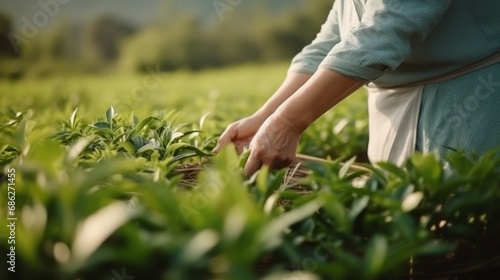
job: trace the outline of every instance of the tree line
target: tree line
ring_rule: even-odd
[[[277,13],[262,5],[239,7],[219,6],[218,19],[210,21],[191,13],[182,13],[177,10],[173,10],[161,18],[139,27],[129,24],[126,20],[108,15],[97,16],[84,23],[79,25],[69,20],[62,20],[42,30],[30,37],[12,29],[11,19],[8,14],[0,13],[0,77],[18,78],[25,76],[42,76],[61,73],[114,72],[130,72],[145,71],[149,66],[162,71],[171,71],[180,69],[197,70],[206,68],[221,67],[242,63],[253,63],[288,60],[312,40],[324,21],[332,4],[331,0],[304,1],[300,8],[288,8]],[[29,26],[23,26],[27,31]]]

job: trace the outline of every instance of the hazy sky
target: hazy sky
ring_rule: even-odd
[[[43,22],[45,16],[49,15],[47,25],[62,20],[70,19],[75,21],[82,22],[98,14],[108,14],[125,19],[131,23],[136,24],[142,24],[161,17],[166,11],[166,1],[183,10],[196,11],[201,12],[203,16],[216,19],[218,16],[214,6],[214,1],[230,3],[231,1],[225,0],[0,0],[0,11],[6,12],[11,15],[14,26],[14,29],[19,29],[25,24],[26,19],[33,23],[37,21]],[[262,0],[258,1],[254,0],[241,0],[241,4],[237,8],[243,9],[243,7],[256,2],[272,2],[274,6],[297,6],[300,0]],[[237,1],[232,1],[233,3],[237,3]]]
[[[159,16],[164,2],[163,0],[64,0],[6,0],[0,1],[0,10],[8,13],[11,15],[15,28],[19,28],[23,23],[23,17],[33,22],[37,20],[42,21],[43,19],[41,13],[45,13],[49,15],[49,22],[52,23],[60,19],[70,19],[78,21],[84,21],[93,15],[103,13],[125,18],[133,23],[141,24],[148,21],[153,17]],[[40,17],[38,20],[34,18],[37,12]],[[47,3],[45,10],[41,3]],[[57,7],[48,3],[57,3]]]

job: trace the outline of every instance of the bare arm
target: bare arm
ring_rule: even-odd
[[[290,121],[297,132],[301,133],[318,118],[345,98],[365,84],[367,82],[353,79],[328,69],[319,69],[298,91],[281,105],[275,113]]]
[[[242,151],[243,147],[247,147],[260,127],[266,119],[276,111],[278,107],[290,97],[310,79],[312,75],[307,73],[313,73],[317,71],[319,65],[328,53],[340,40],[340,33],[338,27],[338,13],[339,4],[335,1],[324,24],[314,40],[293,58],[286,77],[282,84],[263,106],[256,112],[248,117],[232,123],[227,127],[220,137],[214,152],[217,153],[226,145],[230,143],[234,144],[238,152]]]
[[[247,175],[251,175],[257,171],[262,165],[266,165],[272,168],[280,168],[288,166],[295,158],[296,149],[301,135],[307,127],[323,114],[342,100],[361,87],[366,82],[353,79],[328,69],[319,69],[311,78],[290,97],[280,105],[274,113],[267,118],[253,138],[250,145],[251,152],[244,171]]]
[[[300,88],[311,78],[312,74],[300,73],[289,73],[281,85],[276,91],[266,102],[255,114],[261,116],[265,119],[275,112],[277,108],[281,105]]]
[[[247,147],[262,124],[267,118],[275,112],[280,105],[292,95],[302,86],[306,83],[311,76],[311,74],[297,73],[289,73],[281,85],[271,97],[266,102],[260,109],[250,116],[230,124],[221,135],[213,151],[216,153],[220,152],[223,147],[230,143],[234,144],[238,153],[241,153],[244,147]]]

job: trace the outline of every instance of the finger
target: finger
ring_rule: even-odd
[[[237,136],[237,130],[231,126],[227,128],[219,138],[219,139],[216,146],[212,151],[214,153],[219,153],[222,149],[225,146],[233,139]]]
[[[251,153],[245,166],[243,172],[249,177],[251,176],[258,170],[262,167],[262,161]]]
[[[287,167],[289,167],[295,160],[296,158],[294,153],[293,155],[292,155],[288,157],[280,157],[273,161],[273,168],[277,169],[281,169]]]
[[[233,141],[234,144],[238,155],[242,154],[245,149],[249,148],[250,139],[248,139],[240,140],[238,139]]]
[[[239,155],[241,155],[243,152],[245,148],[244,145],[241,144],[241,143],[234,141],[236,142],[233,142],[235,146],[236,153]]]

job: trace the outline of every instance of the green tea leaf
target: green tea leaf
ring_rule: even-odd
[[[364,269],[363,270],[366,279],[376,279],[376,276],[382,271],[386,258],[388,250],[388,245],[387,241],[385,237],[380,235],[375,235],[370,241],[366,252]]]
[[[124,149],[129,153],[131,154],[135,154],[136,152],[135,146],[132,143],[128,142],[119,142],[118,146]]]
[[[328,215],[336,222],[335,225],[339,231],[349,231],[352,225],[349,219],[346,208],[337,197],[331,194],[324,194],[323,197],[325,202],[323,208]]]
[[[259,196],[259,201],[263,201],[267,192],[268,184],[267,186],[267,181],[269,173],[269,167],[267,166],[263,166],[259,171],[257,175],[256,185],[258,192]]]
[[[112,127],[113,119],[115,116],[115,111],[113,107],[114,106],[111,106],[107,109],[106,114],[106,118],[110,127]]]
[[[130,138],[135,147],[136,151],[137,150],[144,146],[146,142],[146,141],[143,137],[139,136],[133,136]]]
[[[195,153],[182,153],[170,159],[168,162],[169,165],[183,160],[197,156],[197,154]]]
[[[388,162],[377,162],[377,165],[381,167],[383,170],[387,171],[392,174],[400,178],[404,178],[405,174],[405,172],[397,166],[395,164]]]
[[[151,143],[147,143],[147,144],[141,147],[137,152],[139,154],[143,153],[147,151],[157,150],[159,149],[163,149],[163,148],[155,144]]]
[[[465,209],[469,207],[477,207],[482,205],[487,199],[483,193],[477,193],[467,192],[465,193],[459,193],[452,197],[448,203],[444,205],[444,210],[448,213],[453,213]]]
[[[244,168],[247,162],[250,155],[251,151],[250,149],[245,149],[239,156],[239,166],[242,170]]]
[[[428,155],[424,155],[420,153],[416,153],[410,159],[414,167],[418,172],[419,175],[423,178],[427,188],[430,194],[434,195],[437,190],[442,177],[442,166],[440,162],[436,159],[434,155],[430,154]]]
[[[349,217],[351,220],[355,220],[358,215],[366,208],[370,199],[370,197],[368,196],[364,196],[360,198],[355,200],[354,200],[351,208],[349,212]]]
[[[434,240],[430,242],[419,248],[417,254],[420,256],[432,256],[443,255],[447,253],[452,252],[456,247],[456,245],[452,243],[443,241]]]
[[[392,219],[392,223],[395,228],[399,233],[403,235],[406,240],[414,240],[416,235],[418,234],[418,227],[415,221],[410,215],[406,213],[401,212],[399,213],[394,213]]]
[[[207,118],[210,114],[210,112],[209,112],[205,114],[200,118],[199,122],[198,126],[199,125],[200,130],[202,129]]]
[[[216,246],[220,239],[219,235],[213,230],[209,229],[205,229],[205,230],[198,232],[186,245],[180,255],[179,260],[182,263],[191,263],[195,262],[210,251],[210,250]]]
[[[461,153],[457,152],[454,152],[447,154],[446,158],[447,160],[453,168],[457,170],[459,173],[464,175],[469,173],[469,172],[473,167],[474,166],[472,162],[468,159]]]
[[[420,202],[424,197],[424,194],[421,192],[415,192],[406,196],[403,201],[401,205],[401,207],[404,212],[408,212],[412,210],[417,207]]]
[[[172,154],[176,152],[176,151],[181,149],[181,148],[189,146],[189,144],[180,142],[182,143],[174,143],[170,145],[166,148],[166,153],[168,154]]]
[[[72,253],[71,257],[73,262],[81,263],[97,250],[102,243],[114,232],[139,212],[133,209],[123,202],[116,202],[101,209],[80,223],[71,251]]]
[[[192,151],[197,155],[201,157],[207,157],[211,155],[211,154],[206,153],[198,148],[193,146],[185,146],[179,149],[180,150],[185,150]]]
[[[259,235],[259,241],[265,245],[263,246],[269,249],[278,245],[281,241],[281,236],[285,229],[289,228],[292,225],[310,216],[315,212],[323,205],[323,201],[319,199],[315,199],[280,216],[274,219],[268,224],[263,228]]]
[[[86,136],[88,137],[81,138],[74,144],[71,146],[66,156],[66,161],[68,162],[72,162],[76,160],[84,150],[95,138],[94,136]]]
[[[355,162],[356,158],[357,157],[352,157],[352,158],[345,162],[344,164],[339,171],[339,178],[343,178],[348,172],[352,164]]]
[[[91,126],[95,128],[110,129],[111,129],[111,127],[109,123],[103,122],[97,122],[91,125]]]
[[[140,121],[134,128],[131,132],[134,134],[139,132],[140,131],[148,124],[154,119],[156,119],[152,116],[148,116],[148,117]]]
[[[175,141],[176,141],[184,136],[184,133],[178,131],[174,131],[171,136],[171,138],[168,142],[167,144],[170,144],[174,142]]]
[[[16,120],[12,120],[14,119],[10,120],[7,123],[0,125],[0,131],[5,128],[10,126],[14,126],[13,125],[18,123],[18,121]]]
[[[436,159],[434,155],[430,154],[428,155],[424,155],[419,153],[415,153],[411,159],[414,166],[419,172],[420,175],[429,183],[434,184],[438,184],[440,181],[442,173],[442,167],[440,162]]]
[[[0,150],[0,164],[4,164],[9,162],[16,158],[20,155],[20,151],[15,147],[7,144],[1,147]]]
[[[302,196],[302,194],[296,191],[292,190],[284,190],[279,193],[280,198],[288,200],[293,200],[298,198]]]
[[[76,121],[75,123],[76,119],[76,117],[78,110],[78,106],[72,113],[69,119],[70,126],[74,129],[75,127]]]

